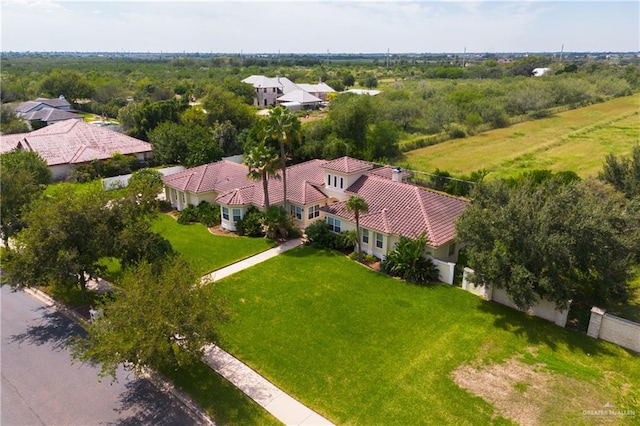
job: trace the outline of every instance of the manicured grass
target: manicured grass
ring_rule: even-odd
[[[640,358],[616,346],[560,328],[549,322],[528,316],[447,285],[419,287],[376,273],[336,253],[304,247],[288,252],[209,286],[212,297],[225,297],[231,312],[230,321],[220,326],[221,345],[260,372],[276,384],[337,424],[473,424],[510,423],[489,403],[458,386],[452,379],[452,371],[463,365],[482,366],[514,359],[557,377],[571,381],[571,391],[555,386],[543,408],[542,419],[578,424],[585,423],[582,411],[610,400],[617,407],[639,410],[630,393],[640,391]],[[573,394],[595,396],[586,407],[572,399]],[[520,380],[514,387],[521,394],[532,386]]]
[[[455,175],[468,174],[476,170],[485,169],[491,172],[490,177],[509,177],[531,169],[548,169],[555,171],[572,170],[582,177],[596,176],[601,169],[607,154],[628,155],[634,145],[640,144],[640,93],[602,103],[564,112],[548,118],[516,124],[508,128],[490,131],[471,137],[449,141],[406,153],[404,159],[412,169],[431,172],[437,168],[448,171]]]
[[[180,253],[195,267],[197,272],[202,275],[271,248],[276,244],[272,241],[262,238],[256,238],[225,236],[212,235],[205,226],[198,224],[181,225],[173,218],[165,214],[159,214],[152,224],[152,230],[158,233],[171,242],[173,248]]]
[[[206,411],[211,418],[219,425],[277,425],[282,424],[262,408],[245,395],[237,388],[201,362],[191,365],[179,367],[172,371],[163,371],[163,374],[182,390],[190,395],[199,406]]]

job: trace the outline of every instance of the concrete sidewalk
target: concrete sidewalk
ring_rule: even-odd
[[[204,361],[215,371],[242,391],[276,418],[286,425],[302,425],[306,426],[317,425],[334,425],[330,421],[307,407],[281,390],[266,379],[236,358],[215,345],[206,345]]]
[[[243,392],[275,417],[286,425],[334,425],[330,421],[307,407],[281,390],[258,373],[227,352],[212,344],[206,346],[204,360],[207,365]],[[289,250],[293,249],[302,245],[302,238],[290,240],[276,247],[215,271],[203,277],[203,284],[217,281],[242,270],[263,262]]]
[[[215,282],[235,273],[265,261],[278,255],[302,245],[302,241],[301,237],[296,239],[290,240],[278,246],[230,265],[215,271],[203,277],[203,283],[210,282]]]

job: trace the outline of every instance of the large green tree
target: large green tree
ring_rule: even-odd
[[[166,121],[160,124],[149,133],[149,140],[153,147],[155,159],[164,164],[171,164],[176,163],[191,167],[216,161],[222,158],[223,151],[208,130],[202,127],[194,125],[184,125]]]
[[[0,230],[5,247],[9,248],[9,240],[23,225],[22,217],[25,207],[40,195],[47,184],[51,182],[51,173],[46,163],[35,151],[16,151],[0,154],[0,171],[1,175],[0,192]]]
[[[111,296],[100,303],[97,310],[103,314],[87,326],[87,335],[76,340],[73,345],[75,358],[82,360],[101,363],[102,374],[114,377],[117,369],[122,364],[138,373],[146,366],[160,370],[201,359],[204,346],[217,340],[215,325],[225,317],[221,303],[211,302],[200,287],[200,279],[185,260],[177,256],[167,257],[161,264],[152,265],[145,262],[126,270],[121,281],[117,283]]]
[[[345,207],[348,211],[353,213],[355,217],[356,227],[356,236],[358,252],[358,261],[362,263],[362,245],[360,225],[360,215],[365,214],[369,211],[369,207],[366,201],[362,197],[358,196],[352,196],[346,201]]]
[[[94,88],[82,73],[76,71],[56,69],[41,81],[41,91],[47,95],[56,98],[62,95],[70,102],[77,104],[80,99],[90,99],[94,93]]]
[[[66,288],[78,286],[85,298],[87,279],[99,276],[103,269],[99,262],[101,258],[113,254],[115,237],[122,229],[122,222],[119,217],[119,210],[107,201],[100,190],[79,193],[59,191],[53,196],[40,198],[32,203],[32,207],[24,216],[26,228],[16,235],[16,248],[3,266],[8,283],[15,286],[30,286],[51,285]]]
[[[639,249],[640,211],[637,203],[625,203],[624,198],[607,186],[593,180],[577,181],[553,177],[539,183],[529,180],[514,186],[498,181],[478,185],[472,202],[456,223],[458,238],[465,244],[469,265],[475,272],[475,283],[504,288],[517,306],[524,309],[529,307],[540,298],[551,300],[560,308],[566,308],[569,300],[582,309],[597,305],[605,308],[628,298],[628,280]]]

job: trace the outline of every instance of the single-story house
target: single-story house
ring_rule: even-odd
[[[23,120],[31,122],[40,122],[44,125],[50,125],[60,121],[72,119],[82,119],[82,116],[76,113],[72,110],[71,105],[63,96],[54,99],[38,98],[35,100],[23,102],[14,108],[17,117]]]
[[[405,182],[406,172],[386,166],[378,167],[371,163],[348,157],[342,157],[333,161],[313,160],[287,167],[287,178],[289,211],[302,229],[317,220],[325,220],[333,232],[355,230],[355,218],[344,206],[351,195],[361,196],[369,204],[369,212],[360,216],[362,246],[364,251],[377,257],[383,259],[388,251],[393,249],[401,236],[413,237],[425,231],[430,243],[430,251],[433,258],[446,262],[456,262],[459,248],[455,243],[455,219],[466,209],[467,201],[437,192],[421,188]],[[261,182],[248,179],[248,167],[225,160],[197,167],[164,177],[166,199],[179,211],[189,205],[197,205],[202,201],[218,204],[221,208],[221,227],[234,231],[236,222],[242,219],[251,206],[264,210],[264,194]],[[282,181],[271,177],[268,182],[270,205],[283,205]]]
[[[46,98],[38,98],[35,100],[23,102],[15,107],[15,112],[19,114],[35,112],[44,108],[52,108],[65,111],[71,111],[71,104],[66,100],[64,96],[60,96],[59,98],[50,99]]]
[[[327,93],[334,92],[334,89],[321,81],[317,84],[297,84],[285,77],[278,77],[273,78],[260,75],[252,75],[242,80],[242,82],[253,85],[255,91],[254,105],[260,107],[274,106],[291,102],[298,102],[303,105],[314,106],[326,101],[327,97]]]
[[[29,133],[2,136],[0,146],[4,152],[15,149],[35,151],[46,161],[51,171],[54,180],[62,180],[67,177],[73,165],[86,164],[94,160],[105,160],[117,153],[125,155],[133,155],[141,162],[146,162],[152,158],[152,148],[150,144],[126,135],[98,126],[91,125],[80,120],[65,120]]]

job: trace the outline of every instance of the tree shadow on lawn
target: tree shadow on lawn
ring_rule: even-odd
[[[9,336],[10,342],[20,344],[25,343],[40,346],[46,344],[51,344],[54,349],[63,349],[68,346],[69,340],[72,336],[80,335],[84,335],[84,330],[59,312],[50,307],[39,307],[34,311],[45,311],[41,318],[38,320],[38,324],[29,326],[23,333]]]
[[[591,355],[615,355],[603,342],[580,333],[560,327],[544,319],[535,317],[492,301],[483,301],[478,304],[478,310],[489,314],[494,318],[493,325],[504,330],[514,333],[517,337],[525,337],[530,344],[537,345],[544,345],[557,352],[559,343],[566,344],[571,352],[579,351]]]

